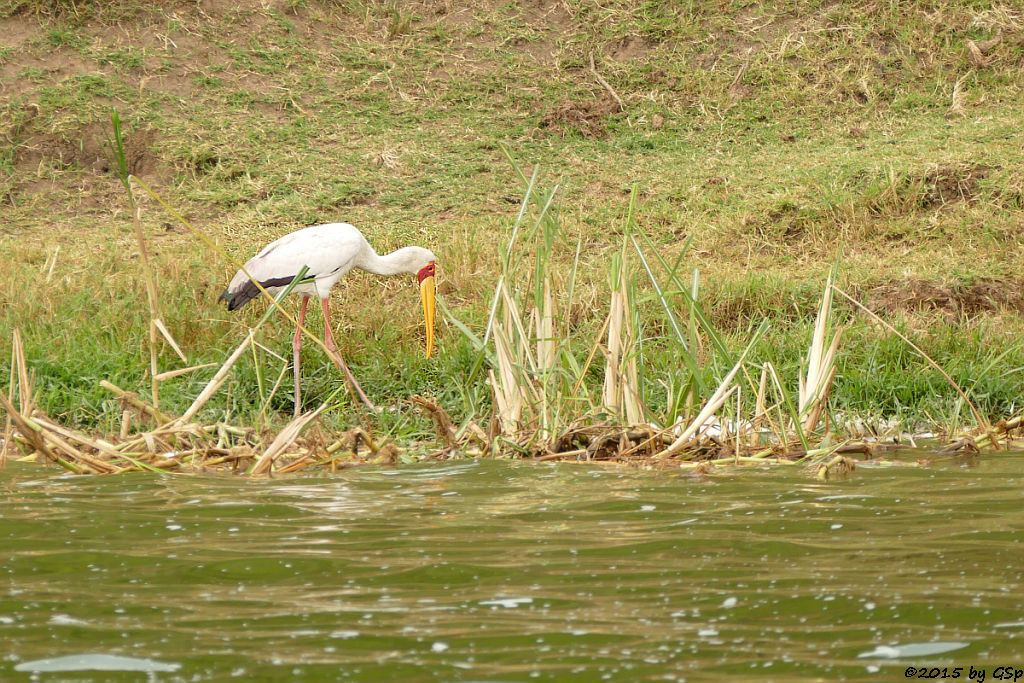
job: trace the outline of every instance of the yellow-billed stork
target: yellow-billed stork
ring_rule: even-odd
[[[328,299],[333,286],[353,267],[384,276],[407,273],[418,275],[426,330],[426,356],[430,358],[433,348],[435,297],[435,256],[430,250],[416,246],[408,246],[382,256],[373,249],[358,229],[348,223],[331,223],[308,227],[290,233],[267,245],[237,272],[220,298],[227,302],[228,310],[236,310],[260,294],[253,279],[274,295],[290,284],[304,265],[308,267],[306,278],[294,287],[292,292],[302,294],[298,324],[303,325],[310,296],[315,295],[321,299],[325,324],[324,343],[333,361],[343,370],[364,403],[372,410],[373,406],[346,365],[336,347],[331,330]],[[297,326],[292,342],[295,389],[295,415],[300,412],[300,365],[301,331]]]

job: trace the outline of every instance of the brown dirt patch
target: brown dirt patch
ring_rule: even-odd
[[[186,100],[192,97],[195,90],[195,83],[191,77],[178,73],[163,73],[145,77],[140,80],[140,86],[144,87],[153,92],[162,93]]]
[[[920,171],[906,173],[893,180],[885,180],[885,189],[869,199],[869,208],[876,214],[900,215],[929,210],[940,210],[963,203],[972,203],[978,200],[983,192],[982,181],[990,175],[994,168],[987,165],[966,162],[956,164],[936,165]]]
[[[575,20],[565,4],[557,0],[527,0],[518,4],[518,12],[520,17],[530,25],[545,32],[562,33],[573,28]]]
[[[542,116],[540,123],[541,128],[547,132],[565,136],[575,131],[585,138],[591,139],[604,137],[609,119],[620,111],[617,103],[610,96],[606,95],[602,98],[582,101],[572,100],[565,100],[554,109],[549,111]]]
[[[980,279],[971,283],[946,283],[917,279],[910,279],[880,284],[869,291],[868,302],[873,309],[894,312],[913,312],[934,311],[946,315],[958,317],[971,317],[981,313],[1003,310],[1024,311],[1024,279],[1001,278]]]
[[[607,54],[610,59],[617,62],[625,62],[646,57],[655,48],[655,43],[636,36],[627,36],[606,49]]]
[[[970,202],[975,200],[980,192],[979,181],[984,180],[992,172],[992,167],[978,164],[961,164],[957,165],[940,166],[925,173],[923,179],[925,188],[922,197],[924,208],[964,201]]]
[[[4,18],[0,22],[0,27],[3,31],[5,45],[11,47],[20,48],[25,41],[35,36],[39,29],[39,23],[38,19],[24,15],[15,15]]]
[[[70,77],[88,74],[106,75],[106,71],[91,61],[63,50],[56,50],[40,54],[24,54],[0,66],[0,94],[10,99],[36,92],[40,84],[33,79],[21,77],[20,73],[26,69],[33,69],[45,73],[47,78],[57,81]],[[0,25],[1,31],[6,25]]]
[[[554,40],[546,39],[541,41],[519,44],[515,45],[519,52],[529,57],[536,63],[550,67],[556,64],[561,53],[560,48]]]
[[[104,174],[112,173],[111,163],[112,157],[106,147],[106,134],[101,126],[93,123],[70,135],[49,133],[39,133],[31,136],[19,146],[14,158],[16,170],[31,174],[42,165],[50,165],[60,168],[79,168],[93,173]],[[152,149],[157,137],[155,130],[145,130],[124,132],[124,140],[126,159],[129,172],[140,177],[144,177],[156,171],[158,166],[158,161]]]

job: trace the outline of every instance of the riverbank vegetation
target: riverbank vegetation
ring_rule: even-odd
[[[341,464],[359,443],[384,460],[461,452],[678,463],[680,459],[832,457],[836,450],[928,432],[955,443],[965,432],[1004,445],[1022,396],[1024,279],[1020,246],[1024,201],[1020,67],[1024,64],[1024,15],[1000,3],[796,3],[782,12],[753,3],[489,3],[470,10],[444,2],[15,2],[0,11],[6,36],[0,62],[6,97],[0,113],[3,230],[0,234],[0,351],[13,359],[0,375],[15,414],[51,430],[77,452],[125,467],[185,467],[190,460],[250,469],[282,434],[294,437],[268,461]],[[381,414],[360,414],[327,356],[307,356],[304,393],[314,421],[290,423],[289,326],[279,315],[264,323],[214,394],[185,422],[178,422],[268,308],[225,313],[215,301],[235,266],[271,239],[303,225],[338,220],[355,223],[381,251],[416,242],[439,254],[438,353],[423,360],[414,285],[351,273],[337,289],[339,347]],[[123,169],[140,180],[132,187],[166,333],[153,325],[140,243],[110,141],[112,108],[122,117]],[[151,436],[161,420],[177,425],[166,438]],[[225,256],[195,237],[189,226],[210,237]]]

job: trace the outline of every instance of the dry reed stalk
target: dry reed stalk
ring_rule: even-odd
[[[212,362],[199,365],[176,369],[163,372],[158,375],[157,376],[158,381],[162,381],[193,372],[193,371],[215,366],[218,364]]]
[[[755,404],[755,416],[752,422],[755,437],[760,434],[767,415],[766,404],[767,379],[768,369],[768,364],[766,361],[762,367]]]
[[[316,463],[316,459],[312,454],[307,453],[294,461],[279,468],[275,473],[284,474],[294,473],[310,466]]]
[[[500,315],[496,315],[492,328],[497,374],[492,369],[489,373],[498,413],[498,422],[502,434],[514,440],[522,437],[526,419],[539,416],[543,422],[546,391],[539,362],[534,356],[518,305],[503,282],[498,293],[501,304]],[[545,317],[545,313],[534,313],[535,319]]]
[[[30,415],[33,409],[33,392],[28,372],[20,330],[16,330],[12,336],[12,354],[15,360],[14,366],[15,370],[12,374],[16,374],[18,379],[18,391],[20,410],[23,415]]]
[[[620,452],[620,457],[626,457],[632,455],[643,448],[652,446],[657,442],[661,442],[662,446],[672,445],[673,440],[669,434],[672,428],[665,428],[657,431],[651,430],[643,439],[632,439],[638,442],[633,446]]]
[[[320,406],[317,410],[300,416],[294,419],[285,426],[263,453],[250,472],[253,475],[269,473],[275,459],[296,440],[303,429],[324,410],[328,407],[326,403]]]
[[[837,455],[827,462],[818,464],[815,468],[815,478],[825,481],[839,474],[844,474],[852,471],[856,469],[856,464],[853,460],[842,455]]]
[[[373,437],[365,430],[361,427],[354,427],[344,432],[341,437],[333,443],[327,446],[325,450],[329,456],[344,448],[356,453],[360,440],[372,454],[379,450],[374,441]]]
[[[208,383],[185,412],[175,421],[180,424],[184,424],[190,422],[204,405],[208,402],[228,377],[229,371],[253,341],[254,330],[250,330],[243,341],[228,358],[214,376]]]
[[[0,463],[5,463],[9,443],[17,438],[13,427],[18,426],[20,436],[33,448],[52,461],[60,461],[47,447],[42,435],[42,429],[29,417],[33,411],[33,392],[28,372],[20,330],[15,328],[12,334],[12,360],[9,390],[12,398],[15,387],[15,377],[17,377],[18,400],[20,409],[15,407],[12,399],[0,392],[0,404],[6,412],[4,444]]]
[[[695,419],[681,432],[679,436],[668,448],[657,455],[658,460],[668,458],[681,452],[692,439],[705,425],[721,407],[729,396],[736,388],[732,381],[744,362],[742,357],[719,385]]]
[[[767,411],[766,416],[772,424],[777,443],[785,445],[790,441],[791,434],[786,431],[794,426],[799,427],[802,423],[795,419],[798,415],[791,415],[792,419],[787,421],[783,409],[784,405],[790,407],[784,388],[776,370],[770,362],[766,362],[764,366],[767,370],[779,400]],[[776,421],[771,421],[771,408],[775,408],[778,414]],[[804,433],[800,432],[799,436]]]
[[[737,385],[735,420],[737,421],[734,439],[734,454],[738,463],[738,459],[740,456],[740,443],[741,433],[746,430],[739,424],[741,412],[742,386]],[[750,424],[748,422],[745,427],[749,428]]]
[[[619,112],[626,112],[626,108],[623,101],[612,87],[599,73],[596,68],[593,51],[589,56],[589,66],[592,74],[598,82],[609,94],[615,101],[619,108]]]
[[[219,432],[223,425],[218,424],[201,426],[194,424],[178,425],[174,423],[166,423],[158,427],[152,432],[144,432],[131,439],[111,447],[120,452],[127,452],[144,445],[151,450],[155,450],[154,433],[166,434],[174,438],[185,438],[192,437],[203,439],[213,432]],[[245,431],[237,428],[231,428],[237,431],[236,435],[245,436]]]
[[[50,442],[52,448],[54,447],[77,464],[88,469],[92,473],[110,473],[117,472],[120,468],[94,457],[75,447],[63,438],[60,433],[45,428],[40,433],[44,439]]]
[[[622,342],[622,332],[624,313],[624,304],[622,294],[619,290],[611,293],[607,342],[604,350],[606,359],[602,398],[603,407],[610,413],[621,417],[623,408],[622,403],[622,389],[620,385],[620,374],[619,370]]]
[[[46,270],[45,282],[48,283],[51,281],[61,247],[57,245],[52,253],[48,254],[46,261],[43,266],[43,269]]]
[[[625,320],[625,337],[622,344],[623,359],[621,388],[622,392],[622,403],[625,410],[625,417],[628,425],[639,425],[643,420],[643,413],[641,408],[640,391],[636,358],[637,354],[635,346],[636,338],[636,332],[633,319],[633,308],[631,302],[625,268],[622,270],[620,286],[623,297]]]
[[[129,188],[129,196],[132,212],[134,229],[139,247],[145,280],[150,316],[149,332],[148,339],[150,358],[151,390],[151,398],[154,408],[159,409],[159,388],[158,346],[157,348],[159,328],[155,322],[160,318],[158,292],[155,277],[150,264],[149,257],[141,225],[141,208],[136,205],[133,196]]]
[[[15,378],[17,374],[18,352],[21,343],[20,338],[20,331],[15,327],[12,336],[12,348],[11,371],[9,381],[8,394],[13,397],[15,386]],[[0,446],[0,467],[6,465],[8,450],[12,435],[12,416],[8,412],[5,417],[5,425],[3,442]]]
[[[536,355],[539,368],[542,372],[549,372],[555,368],[557,346],[555,342],[554,323],[554,306],[551,288],[550,276],[546,276],[543,282],[543,293],[542,310],[536,320]]]
[[[541,439],[546,441],[550,438],[553,427],[551,411],[552,399],[552,380],[554,376],[557,354],[554,332],[554,306],[551,291],[551,281],[550,274],[546,273],[542,283],[542,294],[541,311],[533,310],[536,333],[536,355],[542,388],[540,393]],[[557,406],[560,402],[560,391],[553,402]]]
[[[103,388],[115,394],[118,398],[150,416],[159,424],[170,423],[173,419],[160,411],[154,406],[144,401],[136,394],[127,391],[117,386],[106,380],[100,380],[99,384]]]
[[[6,412],[18,429],[19,436],[33,448],[41,453],[52,462],[56,462],[60,459],[53,453],[42,436],[42,430],[29,418],[18,411],[5,393],[0,392],[0,405]],[[12,438],[16,438],[12,432]]]
[[[107,143],[114,156],[118,178],[122,181],[128,197],[134,230],[139,249],[146,288],[150,317],[148,333],[148,343],[149,347],[152,403],[154,408],[159,409],[159,385],[161,378],[158,361],[159,353],[158,343],[160,335],[164,338],[184,363],[188,363],[187,358],[168,329],[161,319],[158,283],[156,273],[151,264],[141,220],[141,207],[136,200],[132,185],[137,179],[129,173],[118,114],[114,112],[112,116],[113,138],[108,138]]]
[[[984,448],[989,446],[1000,447],[999,436],[1001,435],[1007,437],[1008,444],[1011,430],[1020,428],[1024,422],[1024,412],[1008,419],[1001,420],[990,430],[978,437],[975,442],[979,448]]]
[[[635,331],[624,258],[620,264],[617,286],[611,293],[607,330],[606,365],[602,396],[605,409],[631,425],[641,424],[643,417],[639,395],[639,387],[635,348]]]
[[[170,331],[165,325],[160,318],[154,318],[153,323],[164,338],[183,362],[183,363],[187,363],[188,359],[177,343]],[[167,374],[165,373],[160,373],[156,376],[159,378],[161,374]]]
[[[54,422],[48,418],[38,415],[34,415],[34,422],[63,437],[77,442],[107,456],[118,457],[122,455],[122,453],[105,442],[98,440],[94,440],[85,435],[73,431]]]
[[[119,433],[119,437],[122,441],[126,439],[130,432],[131,418],[132,412],[127,409],[123,409],[122,414]]]
[[[505,435],[513,435],[518,433],[524,400],[520,384],[517,380],[514,358],[511,345],[505,330],[511,328],[511,310],[514,305],[507,293],[502,279],[498,284],[495,296],[495,305],[492,322],[488,331],[493,337],[497,374],[491,369],[488,374],[494,395],[500,432]],[[498,309],[503,301],[505,305],[500,312]]]
[[[498,419],[502,435],[512,436],[518,433],[524,405],[524,397],[520,383],[516,380],[511,351],[502,325],[496,323],[493,332],[498,373],[496,378],[493,370],[489,372],[489,376],[495,396],[495,400],[498,410]]]
[[[840,326],[826,347],[826,338],[832,307],[832,277],[828,278],[814,326],[811,343],[805,365],[799,374],[798,395],[798,412],[802,419],[802,427],[805,434],[814,431],[824,410],[828,395],[836,372],[835,358],[844,328]]]
[[[530,351],[527,341],[529,337],[523,324],[523,317],[515,300],[504,284],[502,290],[503,300],[505,304],[504,315],[506,328],[515,331],[516,348],[518,352],[516,356],[520,366],[527,368],[536,375],[538,367],[536,361]],[[513,338],[509,337],[507,341],[511,342]]]
[[[288,367],[287,361],[282,366],[279,374],[270,392],[262,404],[257,419],[257,425],[261,428],[264,424],[266,420],[266,412],[270,404],[277,392],[287,373]]]
[[[948,111],[950,115],[966,116],[966,96],[963,91],[963,86],[966,81],[974,72],[968,71],[955,82],[951,96],[951,102]],[[985,60],[978,52],[978,56],[983,61]]]

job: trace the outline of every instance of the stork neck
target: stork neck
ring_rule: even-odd
[[[399,249],[383,256],[378,254],[370,245],[366,243],[359,267],[369,272],[380,275],[392,275],[411,272],[408,257],[409,255],[405,248]]]

